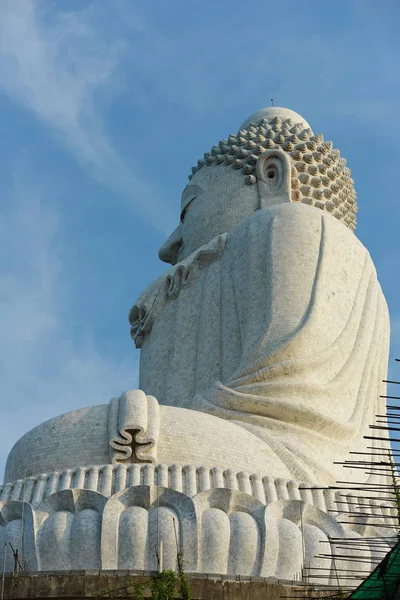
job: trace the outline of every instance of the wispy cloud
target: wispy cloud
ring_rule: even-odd
[[[77,326],[69,307],[72,300],[70,290],[71,275],[67,269],[65,258],[68,251],[63,241],[63,231],[58,216],[49,206],[46,190],[34,190],[31,181],[22,186],[20,173],[15,177],[13,189],[2,198],[2,219],[0,243],[0,378],[2,385],[0,408],[1,435],[0,440],[0,473],[2,472],[6,455],[17,438],[35,425],[55,415],[82,406],[105,403],[113,396],[137,384],[136,366],[132,359],[119,364],[98,351],[91,332],[82,322]]]
[[[6,94],[32,112],[51,129],[95,180],[134,204],[139,213],[162,231],[168,230],[172,222],[168,223],[168,212],[157,194],[127,165],[114,146],[107,132],[96,102],[99,92],[106,87],[109,95],[116,80],[120,56],[127,50],[127,42],[121,37],[109,39],[91,23],[91,7],[74,12],[46,13],[44,5],[33,0],[5,0],[2,6],[3,17],[0,21],[0,53],[1,69],[0,86]]]

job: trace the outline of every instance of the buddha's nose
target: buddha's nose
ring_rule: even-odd
[[[178,262],[178,254],[182,246],[183,241],[182,238],[182,228],[180,223],[179,225],[160,248],[158,255],[161,260],[167,263],[174,265]]]

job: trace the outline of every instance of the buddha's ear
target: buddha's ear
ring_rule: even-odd
[[[174,265],[178,262],[178,254],[182,246],[182,227],[180,223],[179,225],[160,248],[158,255],[161,260],[167,263]]]
[[[256,173],[260,202],[260,208],[263,208],[291,201],[291,165],[290,160],[286,153],[278,149],[270,149],[261,154],[256,163]]]

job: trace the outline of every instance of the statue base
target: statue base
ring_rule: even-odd
[[[323,567],[332,584],[337,584],[337,573],[347,565],[345,558],[335,560],[335,565],[321,555],[335,554],[335,546],[344,538],[387,538],[385,546],[389,551],[395,516],[391,508],[371,505],[369,509],[365,509],[366,499],[344,496],[345,492],[308,486],[300,483],[229,470],[197,468],[191,466],[136,464],[108,464],[40,475],[4,485],[0,490],[0,548],[9,542],[17,550],[25,571],[116,570],[157,570],[161,540],[163,568],[176,570],[178,552],[182,552],[186,572],[194,573],[210,573],[298,580],[307,569],[309,579]],[[363,550],[362,571],[374,565],[374,545]],[[368,518],[352,519],[344,512],[355,512],[359,501],[359,513],[372,515],[374,525],[359,525],[360,520],[368,522]],[[6,553],[6,572],[14,570],[14,560],[11,550]],[[352,554],[350,550],[341,550],[339,554]]]
[[[149,587],[155,572],[129,572],[101,571],[97,573],[85,571],[78,571],[63,574],[59,572],[35,573],[21,573],[16,577],[10,575],[5,577],[4,598],[16,600],[23,600],[45,597],[49,600],[57,600],[61,598],[77,599],[92,598],[110,598],[115,597],[121,600],[131,600],[132,596],[129,592],[129,588],[136,584],[144,586],[143,598],[151,598]],[[300,598],[320,598],[322,589],[326,592],[336,591],[338,587],[320,586],[319,590],[313,589],[298,582],[279,581],[273,578],[241,577],[232,578],[219,575],[207,576],[187,574],[192,600],[222,600],[226,598],[233,600],[256,600],[264,598],[278,599],[286,597]],[[177,581],[174,598],[181,599],[180,585]]]

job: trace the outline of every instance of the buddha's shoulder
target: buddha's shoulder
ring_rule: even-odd
[[[341,221],[326,211],[305,204],[288,202],[261,209],[256,211],[236,227],[228,236],[228,242],[239,242],[243,244],[255,238],[269,238],[272,233],[286,239],[289,245],[294,236],[314,236],[321,237],[322,235],[337,239],[338,244],[359,249],[367,253],[367,251],[355,234]]]

